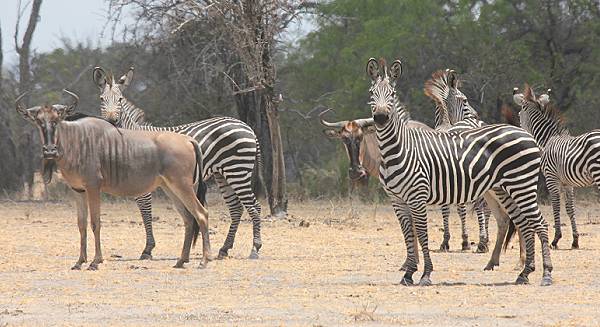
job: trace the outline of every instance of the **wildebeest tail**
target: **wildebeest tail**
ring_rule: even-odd
[[[200,146],[196,141],[192,141],[194,148],[196,160],[196,166],[194,170],[193,180],[196,185],[197,183],[196,196],[197,198],[205,208],[207,204],[206,197],[207,191],[207,187],[206,183],[203,179],[202,175],[203,167],[203,161]],[[197,220],[193,219],[192,229],[193,231],[193,239],[192,246],[195,246],[199,233],[199,226]]]
[[[516,232],[516,227],[513,221],[509,219],[509,225],[507,233],[505,238],[503,247],[504,251],[506,251],[511,240],[514,236]]]

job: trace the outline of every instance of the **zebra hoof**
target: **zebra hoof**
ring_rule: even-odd
[[[71,266],[71,270],[81,270],[81,265],[82,264],[79,263],[75,264],[72,268]]]
[[[578,239],[577,241],[577,239],[573,241],[571,249],[579,249]]]
[[[205,269],[207,268],[207,264],[206,262],[202,262],[198,265],[197,269]]]
[[[483,243],[479,242],[477,248],[476,253],[487,253],[489,250],[488,245],[485,243]]]
[[[216,259],[219,260],[220,260],[224,259],[228,257],[228,252],[226,251],[220,250]]]
[[[413,286],[414,284],[414,282],[412,278],[408,277],[403,277],[400,282],[401,285],[408,286]]]
[[[184,265],[185,261],[180,259],[180,260],[176,261],[178,262],[173,266],[173,268],[182,269],[184,268]]]
[[[518,276],[518,277],[515,283],[517,285],[525,285],[529,284],[529,281],[527,277],[522,276]]]
[[[464,241],[464,239],[461,245],[462,249],[462,251],[467,251],[471,249],[470,244],[468,241]]]
[[[98,270],[98,264],[94,263],[92,263],[88,266],[87,270],[90,271],[94,271]]]
[[[259,259],[259,257],[258,252],[254,249],[253,249],[250,254],[248,258],[249,259],[256,260],[254,259]]]
[[[419,286],[431,286],[432,284],[431,279],[427,276],[428,277],[424,276],[420,279]]]
[[[152,255],[148,253],[142,253],[139,259],[140,260],[150,260],[152,259]]]
[[[450,250],[449,245],[447,241],[443,241],[443,242],[440,246],[440,251],[444,252],[448,252]]]
[[[541,281],[540,286],[548,286],[552,285],[553,281],[551,276],[544,276]]]

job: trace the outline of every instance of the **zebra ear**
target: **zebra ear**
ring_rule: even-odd
[[[122,85],[123,87],[127,87],[129,85],[133,78],[134,68],[132,67],[131,66],[127,73],[122,76],[119,80],[118,83]]]
[[[524,99],[528,101],[536,101],[536,98],[533,89],[527,84],[525,84],[524,91]]]
[[[380,76],[379,65],[376,59],[371,57],[368,61],[366,69],[367,74],[370,76],[373,81],[377,81],[378,76]]]
[[[394,82],[398,81],[402,74],[402,64],[400,60],[395,60],[390,67],[390,77]]]
[[[105,89],[104,88],[107,82],[107,76],[105,71],[100,67],[95,67],[93,70],[93,80],[96,85],[101,89]]]
[[[458,88],[458,78],[456,72],[453,70],[448,70],[448,80],[450,87],[454,88]]]

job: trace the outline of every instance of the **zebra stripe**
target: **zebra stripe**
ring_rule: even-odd
[[[392,195],[397,207],[407,206],[423,253],[424,271],[420,281],[420,285],[430,285],[433,266],[428,246],[426,204],[453,204],[474,201],[492,191],[504,203],[513,202],[520,210],[520,215],[511,218],[522,233],[526,246],[526,259],[525,266],[517,279],[517,283],[527,283],[529,274],[535,269],[534,258],[534,233],[541,239],[544,273],[542,285],[550,285],[552,267],[548,242],[547,226],[537,206],[537,184],[541,153],[533,137],[520,128],[507,125],[489,125],[457,133],[445,133],[417,130],[406,128],[407,113],[399,104],[394,85],[401,74],[401,62],[395,61],[389,69],[383,60],[379,63],[374,59],[370,59],[367,65],[367,71],[371,76],[370,103],[382,160],[380,168],[380,180],[388,194]],[[412,284],[412,275],[417,269],[414,249],[409,249],[402,283]],[[405,239],[413,230],[403,228]],[[404,215],[400,215],[397,219],[405,221]],[[411,242],[406,241],[408,248],[413,246]]]
[[[572,136],[564,124],[559,110],[553,105],[549,103],[549,94],[543,94],[536,98],[531,88],[526,85],[524,93],[514,93],[514,101],[522,107],[519,114],[521,126],[533,135],[543,151],[541,162],[542,171],[545,177],[551,200],[553,212],[555,235],[551,246],[557,248],[562,235],[560,217],[560,194],[563,189],[565,193],[565,207],[571,223],[573,238],[571,247],[574,249],[579,248],[579,234],[577,230],[574,203],[574,187],[580,187],[595,186],[600,189],[600,130],[596,130],[577,136]]]
[[[201,147],[203,165],[202,178],[206,180],[213,176],[221,192],[228,207],[231,218],[231,224],[224,244],[219,251],[219,258],[225,258],[233,245],[244,207],[250,216],[253,226],[253,246],[251,251],[250,258],[258,258],[258,252],[262,245],[260,233],[260,225],[261,207],[252,190],[252,175],[256,164],[261,165],[258,141],[254,132],[248,125],[237,119],[229,117],[215,117],[204,120],[171,127],[156,127],[144,122],[144,112],[124,97],[121,92],[121,86],[128,84],[126,74],[119,82],[105,83],[101,97],[101,111],[103,118],[114,121],[119,127],[136,130],[157,131],[168,131],[186,135],[195,139]],[[151,194],[146,194],[135,199],[143,219],[146,235],[146,246],[140,259],[151,258],[151,252],[155,245],[152,229],[151,200]]]

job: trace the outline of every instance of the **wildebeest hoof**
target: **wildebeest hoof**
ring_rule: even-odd
[[[178,260],[176,264],[172,267],[175,268],[181,269],[184,268],[184,262],[185,264],[184,260]]]
[[[484,269],[484,271],[491,271],[489,270],[493,271],[495,269],[493,268],[500,265],[498,264],[494,264],[496,263],[489,262]]]
[[[432,284],[430,277],[426,276],[423,276],[420,281],[419,284],[419,286],[431,286]]]
[[[87,270],[92,271],[94,271],[98,270],[98,264],[96,263],[92,263],[88,266]]]
[[[517,285],[525,285],[529,284],[529,281],[527,277],[522,276],[518,276],[518,277],[515,283]]]
[[[409,277],[403,277],[400,282],[400,284],[406,286],[410,286],[414,285],[413,279]]]
[[[148,253],[142,253],[139,259],[140,260],[150,260],[152,259],[152,255]]]
[[[548,286],[552,285],[553,281],[551,276],[544,276],[541,281],[540,286]]]
[[[81,266],[83,266],[79,263],[75,264],[72,268],[71,266],[71,270],[81,270]]]

